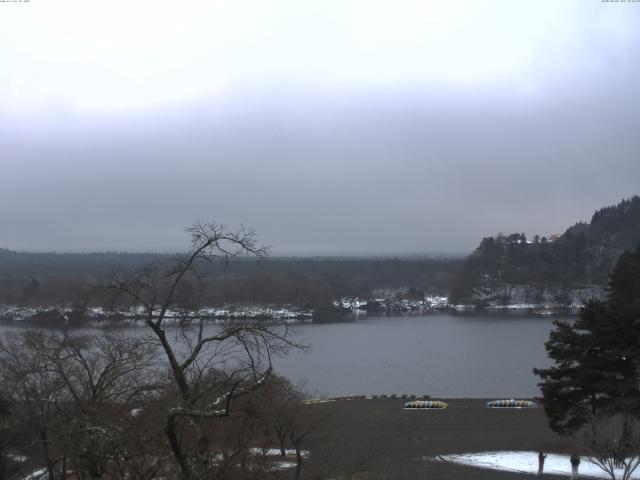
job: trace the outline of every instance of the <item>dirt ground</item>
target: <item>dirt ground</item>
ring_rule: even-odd
[[[310,438],[308,445],[316,462],[324,461],[334,467],[342,465],[345,470],[355,465],[358,473],[355,478],[370,479],[414,479],[499,480],[511,478],[532,479],[536,476],[466,467],[434,461],[424,461],[419,458],[452,453],[503,450],[529,450],[565,453],[572,448],[571,440],[559,437],[549,430],[543,408],[521,409],[490,409],[485,407],[486,400],[445,400],[449,405],[448,410],[404,410],[402,399],[378,399],[374,400],[351,400],[309,405],[310,413],[321,418],[321,430]],[[357,465],[365,457],[370,457],[364,465]]]

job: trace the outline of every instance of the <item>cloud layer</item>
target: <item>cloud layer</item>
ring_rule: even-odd
[[[558,233],[576,220],[587,220],[594,209],[637,193],[640,178],[638,112],[640,5],[575,2],[483,2],[454,2],[332,2],[193,2],[190,8],[168,3],[139,4],[125,15],[119,2],[107,2],[94,12],[83,2],[55,2],[56,6],[35,3],[1,4],[0,29],[0,77],[1,247],[37,250],[175,250],[185,247],[184,227],[196,219],[254,226],[277,254],[398,254],[470,252],[481,236],[498,232]]]

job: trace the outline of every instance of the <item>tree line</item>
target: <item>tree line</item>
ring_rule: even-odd
[[[476,249],[466,260],[459,274],[452,284],[451,296],[454,301],[464,301],[469,299],[484,285],[503,283],[542,285],[605,285],[610,271],[623,251],[634,248],[640,241],[640,196],[635,196],[616,205],[597,210],[589,223],[578,223],[568,229],[565,233],[554,239],[536,235],[528,240],[524,233],[502,234],[484,238]]]
[[[184,298],[197,290],[199,303],[211,306],[226,304],[289,304],[322,312],[332,309],[332,301],[341,297],[368,297],[373,289],[406,287],[434,294],[446,294],[462,263],[461,259],[437,258],[433,259],[301,258],[269,258],[259,262],[254,259],[240,258],[225,264],[224,259],[202,266],[201,272],[205,280],[188,274],[181,285]],[[176,255],[131,254],[123,253],[82,254],[27,253],[0,249],[0,304],[35,306],[75,306],[79,308],[86,304],[103,305],[107,299],[94,289],[113,273],[140,268],[149,264],[160,266],[172,264]]]

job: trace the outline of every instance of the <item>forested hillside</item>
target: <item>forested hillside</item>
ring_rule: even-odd
[[[524,285],[529,287],[527,301],[534,302],[545,290],[553,289],[559,303],[567,303],[570,290],[592,287],[598,288],[605,285],[610,271],[623,251],[634,249],[640,242],[640,196],[635,196],[616,205],[603,208],[594,213],[589,223],[578,222],[556,239],[536,236],[529,240],[521,233],[484,238],[477,249],[466,259],[463,268],[452,289],[452,299],[457,302],[478,302],[496,300],[503,302],[514,301],[509,298],[496,298],[505,295],[504,289],[497,293],[503,285]]]
[[[236,259],[228,264],[221,262],[202,265],[201,270],[205,278],[202,286],[197,278],[189,279],[185,284],[185,298],[198,290],[198,301],[209,306],[227,303],[266,304],[289,304],[321,310],[329,307],[334,299],[341,297],[367,297],[374,288],[410,288],[430,294],[446,294],[462,263],[462,259],[435,258],[431,259],[319,258],[269,258],[260,262],[249,259]],[[101,253],[81,254],[27,253],[1,249],[0,254],[0,304],[39,306],[64,305],[85,302],[92,288],[113,272],[134,269],[150,263],[159,264],[171,261],[172,255],[128,253]],[[94,293],[90,303],[98,301]]]

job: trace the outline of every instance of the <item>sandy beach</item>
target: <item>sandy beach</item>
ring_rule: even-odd
[[[542,408],[520,409],[492,409],[484,407],[487,399],[444,399],[450,406],[445,410],[405,410],[402,399],[378,399],[338,401],[307,406],[314,414],[326,416],[322,429],[308,444],[313,456],[333,444],[333,462],[348,464],[359,456],[371,454],[370,460],[360,469],[356,478],[381,479],[385,478],[412,479],[418,478],[472,480],[519,478],[533,478],[534,475],[468,467],[437,460],[433,461],[424,459],[455,453],[494,451],[539,451],[566,453],[572,448],[572,440],[559,437],[548,428],[546,417]]]

